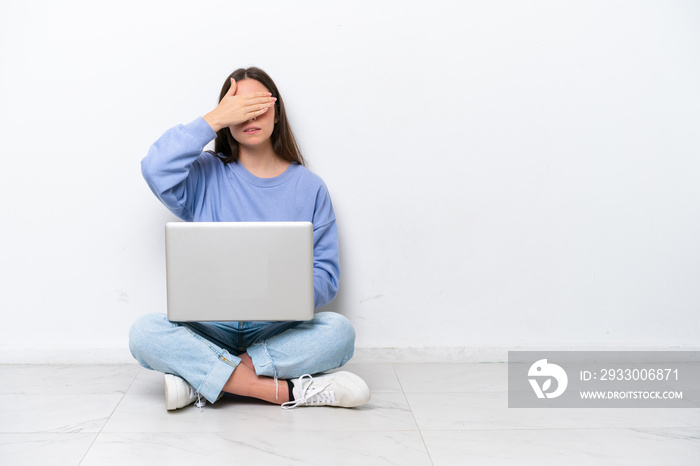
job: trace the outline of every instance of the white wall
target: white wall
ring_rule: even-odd
[[[698,347],[700,299],[700,131],[700,3],[693,1],[544,1],[448,2],[205,1],[103,2],[71,1],[4,2],[0,12],[0,127],[2,170],[0,174],[0,302],[4,324],[0,329],[0,361],[130,360],[126,347],[129,325],[139,314],[164,311],[163,224],[174,218],[156,201],[141,178],[139,162],[152,142],[169,127],[190,121],[214,107],[222,81],[235,67],[257,65],[270,72],[282,91],[304,153],[329,186],[339,220],[343,274],[340,295],[331,307],[351,318],[358,331],[358,347],[369,358],[382,354],[370,348],[392,348],[397,357],[420,355],[425,347],[445,347],[469,356],[491,347],[490,358],[516,347]]]

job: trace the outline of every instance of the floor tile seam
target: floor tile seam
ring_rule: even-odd
[[[6,432],[2,431],[4,432],[0,432],[0,437],[4,435],[25,435],[48,436],[66,436],[70,435],[87,436],[94,436],[98,435],[98,431],[90,432],[67,432],[45,431],[10,431]]]
[[[502,431],[506,432],[519,431],[551,431],[584,430],[588,431],[621,430],[637,430],[642,429],[646,430],[663,429],[691,429],[700,428],[700,426],[676,426],[678,425],[669,426],[665,425],[661,426],[638,426],[607,427],[555,427],[551,426],[543,427],[530,427],[526,428],[520,427],[509,428],[505,427],[479,427],[469,428],[449,429],[439,428],[441,429],[422,428],[420,432],[456,432],[479,431]]]
[[[413,390],[409,389],[407,390],[403,390],[404,393],[411,394],[415,393],[436,394],[461,394],[476,393],[503,394],[507,394],[511,392],[504,390],[495,390],[491,391],[485,390],[468,390],[450,391],[428,390]]]
[[[75,431],[51,430],[38,430],[16,431],[0,431],[0,434],[80,434],[95,435],[99,433],[98,429],[85,428]]]
[[[411,429],[376,429],[358,428],[348,429],[305,429],[275,430],[263,429],[257,430],[253,429],[239,430],[199,430],[195,431],[191,430],[180,430],[176,431],[168,430],[160,430],[136,431],[132,430],[126,431],[101,431],[99,435],[120,434],[181,434],[185,435],[194,434],[216,434],[229,433],[233,434],[242,433],[259,433],[263,434],[274,433],[279,433],[281,434],[290,432],[307,433],[336,433],[340,434],[345,433],[362,433],[369,432],[373,433],[392,432],[414,432],[419,433],[419,428]],[[98,435],[94,433],[91,435]]]
[[[30,433],[21,433],[18,435],[29,436],[40,435],[44,437],[49,436],[63,436],[67,435],[80,436],[91,436],[93,437],[80,460],[78,466],[82,463],[83,460],[94,444],[99,434],[96,432],[83,433],[83,432],[74,433],[62,432],[52,432],[48,433],[42,432],[34,432]],[[0,432],[0,436],[4,435]],[[43,440],[46,441],[47,439]]]
[[[114,414],[140,374],[143,370],[143,368],[139,368],[135,373],[131,381],[131,382],[118,401],[103,424],[101,426],[99,430],[85,452],[78,464],[78,466],[83,463],[84,460],[87,456],[97,440],[102,433]]]
[[[355,429],[330,429],[314,430],[304,429],[276,430],[272,431],[268,429],[258,430],[212,430],[196,431],[188,430],[178,431],[160,430],[138,431],[104,431],[99,434],[100,436],[117,435],[127,435],[131,434],[136,435],[147,434],[180,435],[241,434],[279,434],[283,435],[291,433],[298,433],[302,434],[309,433],[331,433],[338,434],[361,433],[370,433],[374,434],[395,432],[400,433],[419,433],[418,429],[383,429],[375,430],[363,428]],[[88,435],[97,435],[95,432]]]
[[[636,431],[644,428],[636,427],[602,427],[598,428],[582,427],[554,427],[532,428],[526,428],[518,427],[513,429],[505,428],[491,428],[457,429],[422,429],[427,432],[449,432],[472,431],[504,431],[508,432],[517,431],[547,431],[588,430],[610,430],[614,431],[618,430],[621,431],[632,430]],[[667,427],[660,427],[660,429],[664,429]]]
[[[396,366],[424,366],[447,365],[470,366],[480,366],[485,367],[489,366],[493,367],[498,366],[507,367],[509,363],[507,361],[481,362],[469,362],[447,361],[432,361],[420,362],[404,361],[396,362],[397,361],[385,363],[381,362],[371,363],[356,363],[359,364],[375,365],[390,364]],[[522,365],[527,363],[518,363]]]
[[[392,365],[392,369],[398,382],[405,400],[415,424],[417,430],[431,465],[435,464],[433,460],[429,449],[417,420],[402,384],[401,379],[396,368],[396,365]]]

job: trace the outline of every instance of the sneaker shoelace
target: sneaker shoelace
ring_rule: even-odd
[[[206,400],[201,398],[200,392],[196,392],[194,388],[190,386],[189,391],[190,389],[189,397],[190,395],[190,399],[194,399],[196,395],[196,401],[194,402],[194,406],[199,408],[201,413],[203,410],[203,408],[206,404]]]
[[[300,406],[319,406],[333,404],[337,402],[333,391],[325,389],[332,383],[330,382],[321,387],[312,387],[313,382],[313,378],[310,374],[305,374],[296,381],[300,388],[300,398],[281,404],[283,409],[291,409]]]

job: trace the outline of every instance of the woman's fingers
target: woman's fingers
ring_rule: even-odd
[[[261,115],[266,112],[275,105],[273,100],[272,102],[260,104],[253,105],[247,108],[246,118],[250,119]]]
[[[250,94],[235,96],[228,96],[231,104],[233,107],[239,106],[247,109],[253,106],[261,105],[266,106],[272,106],[277,99],[273,97],[268,93],[256,93],[254,94]]]
[[[255,93],[253,94],[249,94],[241,96],[244,100],[247,105],[255,104],[261,104],[272,103],[276,101],[276,98],[272,97],[270,93]]]
[[[265,106],[265,107],[247,114],[248,120],[258,117],[267,112],[270,107],[269,106]]]
[[[244,107],[248,113],[252,112],[256,112],[262,110],[266,110],[271,107],[275,105],[276,98],[266,97],[267,98],[262,98],[250,100],[245,103]]]
[[[231,84],[229,91],[226,94],[232,96],[235,95],[237,88],[237,84],[234,78],[230,78]]]
[[[229,90],[227,94],[221,101],[217,107],[212,111],[210,117],[212,127],[220,128],[241,123],[261,115],[266,112],[269,108],[274,106],[277,99],[271,96],[270,92],[263,92],[241,95],[235,95],[233,91]],[[235,89],[236,85],[235,80],[231,79],[231,89]]]

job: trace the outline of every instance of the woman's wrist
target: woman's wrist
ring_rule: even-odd
[[[217,117],[216,118],[216,114],[212,111],[203,116],[203,118],[216,133],[224,127],[220,124]]]

